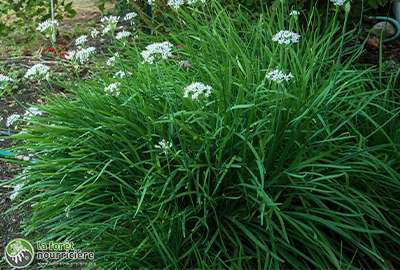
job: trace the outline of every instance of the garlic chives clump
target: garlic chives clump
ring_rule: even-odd
[[[336,6],[343,6],[346,1],[347,0],[329,0]]]
[[[14,123],[16,123],[21,117],[21,115],[17,114],[13,114],[9,116],[8,116],[6,120],[6,127],[10,127],[14,125]]]
[[[301,36],[298,34],[297,33],[285,30],[282,30],[276,34],[272,37],[272,41],[277,42],[280,44],[287,44],[298,43]]]
[[[119,40],[125,39],[131,36],[132,34],[131,32],[123,30],[123,31],[117,33],[116,35],[116,39]]]
[[[31,79],[43,80],[42,79],[48,80],[49,78],[49,67],[45,65],[41,64],[37,64],[28,69],[28,70],[25,75],[24,78]]]
[[[108,85],[105,89],[106,92],[114,96],[118,96],[120,93],[119,89],[121,84],[122,83],[117,82],[116,83],[112,83]]]
[[[211,86],[203,84],[204,83],[199,82],[195,82],[184,88],[184,97],[186,98],[190,98],[193,100],[197,100],[201,97],[200,96],[208,97],[211,95],[212,91],[213,90]]]
[[[145,63],[148,63],[153,64],[157,56],[164,60],[169,58],[172,57],[172,50],[173,46],[170,42],[166,41],[165,42],[155,43],[149,45],[145,47],[145,50],[141,52],[141,56],[143,57]]]
[[[164,139],[163,139],[160,141],[155,145],[154,146],[156,149],[160,149],[161,150],[165,153],[171,149],[173,145],[172,144],[172,143]]]
[[[85,35],[83,35],[79,37],[75,40],[75,45],[79,47],[82,47],[87,41],[87,36]]]
[[[276,69],[271,71],[266,74],[266,79],[273,81],[277,83],[281,83],[285,81],[287,82],[293,79],[293,75],[290,73],[286,74],[282,71],[278,69]]]

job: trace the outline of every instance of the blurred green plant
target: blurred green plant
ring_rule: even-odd
[[[0,0],[0,33],[8,33],[17,29],[22,30],[29,30],[36,27],[37,23],[42,21],[50,17],[50,2],[47,0],[16,0],[12,1],[4,0]],[[74,16],[75,12],[70,1],[66,0],[57,0],[56,3],[56,18],[60,19],[64,16]]]

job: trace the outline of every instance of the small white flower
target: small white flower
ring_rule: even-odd
[[[137,16],[137,13],[133,12],[129,12],[131,13],[127,13],[123,19],[124,21],[128,21],[132,26],[134,24],[134,20]]]
[[[81,64],[83,64],[87,62],[94,53],[95,53],[96,49],[95,47],[90,47],[82,49],[81,49],[77,51],[70,51],[66,56],[67,59],[75,61]]]
[[[79,37],[75,40],[75,45],[79,47],[83,46],[87,41],[87,36],[85,35],[83,35]]]
[[[173,46],[170,42],[166,41],[164,42],[158,43],[154,43],[147,46],[146,46],[145,50],[141,52],[142,57],[144,58],[144,62],[147,63],[153,64],[155,60],[156,56],[158,56],[162,59],[167,59],[171,57],[172,57],[172,50]]]
[[[65,59],[69,60],[73,60],[76,54],[76,51],[74,50],[72,50],[65,53]]]
[[[28,79],[36,79],[40,80],[44,79],[48,80],[49,78],[49,67],[45,65],[41,64],[37,64],[33,66],[26,72],[26,73],[24,77]]]
[[[347,0],[329,0],[336,6],[343,6],[346,1]]]
[[[114,66],[117,58],[119,58],[119,53],[115,53],[113,56],[108,59],[107,58],[106,65],[110,66]]]
[[[191,84],[184,89],[184,97],[187,98],[192,98],[192,100],[198,100],[200,96],[210,97],[212,91],[213,90],[211,86],[203,84],[204,83],[198,82],[196,82]]]
[[[113,77],[114,78],[118,78],[122,79],[126,77],[132,75],[130,74],[132,73],[123,71],[119,71],[115,73]]]
[[[13,80],[11,78],[5,75],[1,74],[0,75],[0,83],[3,82],[10,82]]]
[[[116,39],[118,40],[125,39],[132,35],[132,33],[128,31],[123,30],[123,31],[117,33],[116,35]]]
[[[187,0],[187,4],[191,5],[196,4],[199,2],[201,3],[205,3],[207,1],[205,0]]]
[[[271,71],[266,74],[266,78],[271,81],[278,82],[276,83],[281,83],[285,81],[290,81],[293,77],[294,76],[290,73],[286,74],[282,71],[278,69],[276,69]]]
[[[26,110],[26,111],[24,115],[24,119],[29,121],[32,116],[36,116],[40,115],[39,116],[43,114],[44,113],[37,108],[37,107],[32,106],[30,107]]]
[[[298,34],[290,31],[284,30],[282,30],[273,36],[272,40],[275,42],[277,42],[280,44],[285,44],[298,43],[301,36]]]
[[[168,0],[167,4],[172,8],[174,9],[178,9],[180,6],[184,5],[185,1],[183,0]]]
[[[92,29],[90,32],[90,36],[93,38],[95,38],[99,35],[99,31],[96,29]]]
[[[153,5],[155,0],[147,0],[147,2],[149,5]]]
[[[5,85],[8,85],[6,84],[13,81],[12,78],[9,77],[2,74],[0,74],[0,90],[4,89]]]
[[[14,188],[10,196],[11,201],[12,200],[16,200],[14,199],[19,195],[21,188],[22,190],[23,184],[17,184]]]
[[[117,82],[116,83],[112,83],[105,88],[105,91],[109,93],[114,96],[118,96],[120,93],[119,89],[121,84],[122,83]]]
[[[300,12],[297,10],[293,10],[288,14],[291,16],[296,17],[300,15]]]
[[[14,114],[10,115],[8,118],[7,116],[6,123],[6,127],[10,127],[15,123],[21,118],[21,115],[17,114]]]
[[[43,33],[49,31],[54,31],[55,28],[59,25],[57,20],[53,20],[49,19],[41,23],[39,23],[38,27],[36,29],[41,32]]]
[[[171,149],[173,145],[172,144],[172,143],[164,139],[160,141],[154,146],[154,147],[161,150],[165,153]]]
[[[105,16],[107,17],[103,17],[101,20],[102,23],[107,24],[117,24],[120,18],[119,16]]]

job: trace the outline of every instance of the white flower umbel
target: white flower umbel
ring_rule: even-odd
[[[155,0],[147,0],[147,2],[149,5],[153,5]]]
[[[286,74],[282,71],[278,69],[276,69],[271,71],[266,74],[266,79],[279,83],[290,81],[292,78],[293,80],[293,75],[290,73]]]
[[[296,17],[300,15],[300,12],[297,10],[293,10],[288,14],[291,16]]]
[[[119,40],[125,39],[131,36],[132,34],[131,32],[123,30],[123,31],[117,33],[116,35],[116,39]]]
[[[5,88],[5,87],[8,83],[12,82],[12,78],[9,77],[5,75],[1,74],[0,75],[0,90]]]
[[[157,143],[154,147],[161,150],[165,153],[167,153],[172,147],[173,146],[172,143],[164,139],[163,139]]]
[[[129,24],[134,25],[134,20],[137,16],[137,13],[133,12],[129,12],[131,13],[127,13],[124,17],[123,20],[129,22]]]
[[[116,16],[109,16],[107,17],[103,17],[101,20],[101,21],[104,25],[104,30],[103,28],[102,34],[104,35],[110,32],[113,33],[114,33],[118,23],[120,17]]]
[[[87,36],[86,35],[82,35],[75,40],[75,44],[76,46],[81,47],[86,44],[87,40]]]
[[[0,75],[0,83],[5,82],[10,82],[13,80],[11,78],[5,75],[1,74]]]
[[[121,83],[117,82],[116,83],[112,83],[108,85],[105,89],[106,92],[114,96],[118,96],[120,93],[119,88],[120,90]]]
[[[40,23],[36,29],[41,32],[48,38],[50,39],[53,45],[55,45],[56,39],[56,34],[58,25],[59,25],[57,21],[49,19],[45,21],[41,23]]]
[[[119,71],[115,73],[113,77],[114,78],[118,78],[122,79],[133,74],[129,73],[131,72]]]
[[[53,28],[59,27],[58,26],[59,24],[57,20],[53,20],[49,19],[41,23],[39,23],[38,27],[35,29],[43,33],[45,33],[49,31]]]
[[[39,116],[43,114],[44,113],[37,108],[37,107],[32,106],[30,107],[26,110],[26,111],[24,115],[24,119],[28,121],[32,118],[31,117],[35,116]]]
[[[7,116],[6,123],[6,127],[10,127],[14,125],[21,117],[21,115],[17,114],[14,114],[10,115],[8,118]]]
[[[119,57],[118,53],[115,53],[117,54],[113,54],[115,55],[107,59],[106,64],[106,65],[110,66],[114,66],[117,58]]]
[[[168,0],[167,4],[172,8],[175,9],[181,8],[180,7],[185,4],[185,1],[183,0]]]
[[[190,98],[193,100],[198,100],[200,97],[201,96],[207,97],[211,95],[212,91],[213,90],[211,86],[203,84],[204,83],[198,82],[196,82],[191,84],[184,89],[184,97],[186,98]]]
[[[336,6],[343,6],[345,4],[346,0],[329,0]]]
[[[298,43],[301,36],[298,34],[297,33],[285,30],[282,30],[273,36],[272,39],[274,42],[278,42],[280,44],[286,44]]]
[[[92,37],[93,39],[97,37],[99,35],[99,31],[96,29],[92,29],[90,32],[91,39]]]
[[[12,201],[16,199],[19,194],[21,189],[22,189],[23,185],[24,184],[17,184],[14,188],[10,196],[10,200]]]
[[[173,46],[170,42],[166,41],[164,42],[158,43],[154,43],[147,46],[146,46],[145,50],[141,52],[141,54],[143,58],[145,63],[148,63],[153,64],[157,56],[158,56],[162,59],[167,59],[171,57],[172,57],[172,50]]]
[[[37,64],[28,69],[28,70],[25,75],[24,78],[31,79],[43,80],[44,79],[48,80],[49,78],[49,67],[45,65],[41,64]]]
[[[81,64],[83,64],[87,62],[94,53],[95,53],[96,49],[95,47],[90,47],[86,48],[76,51],[71,59]]]

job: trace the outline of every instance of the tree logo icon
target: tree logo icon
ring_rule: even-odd
[[[13,240],[8,243],[5,249],[5,258],[8,264],[13,267],[17,269],[22,269],[28,267],[33,261],[35,252],[33,247],[31,243],[24,239],[18,238]]]

